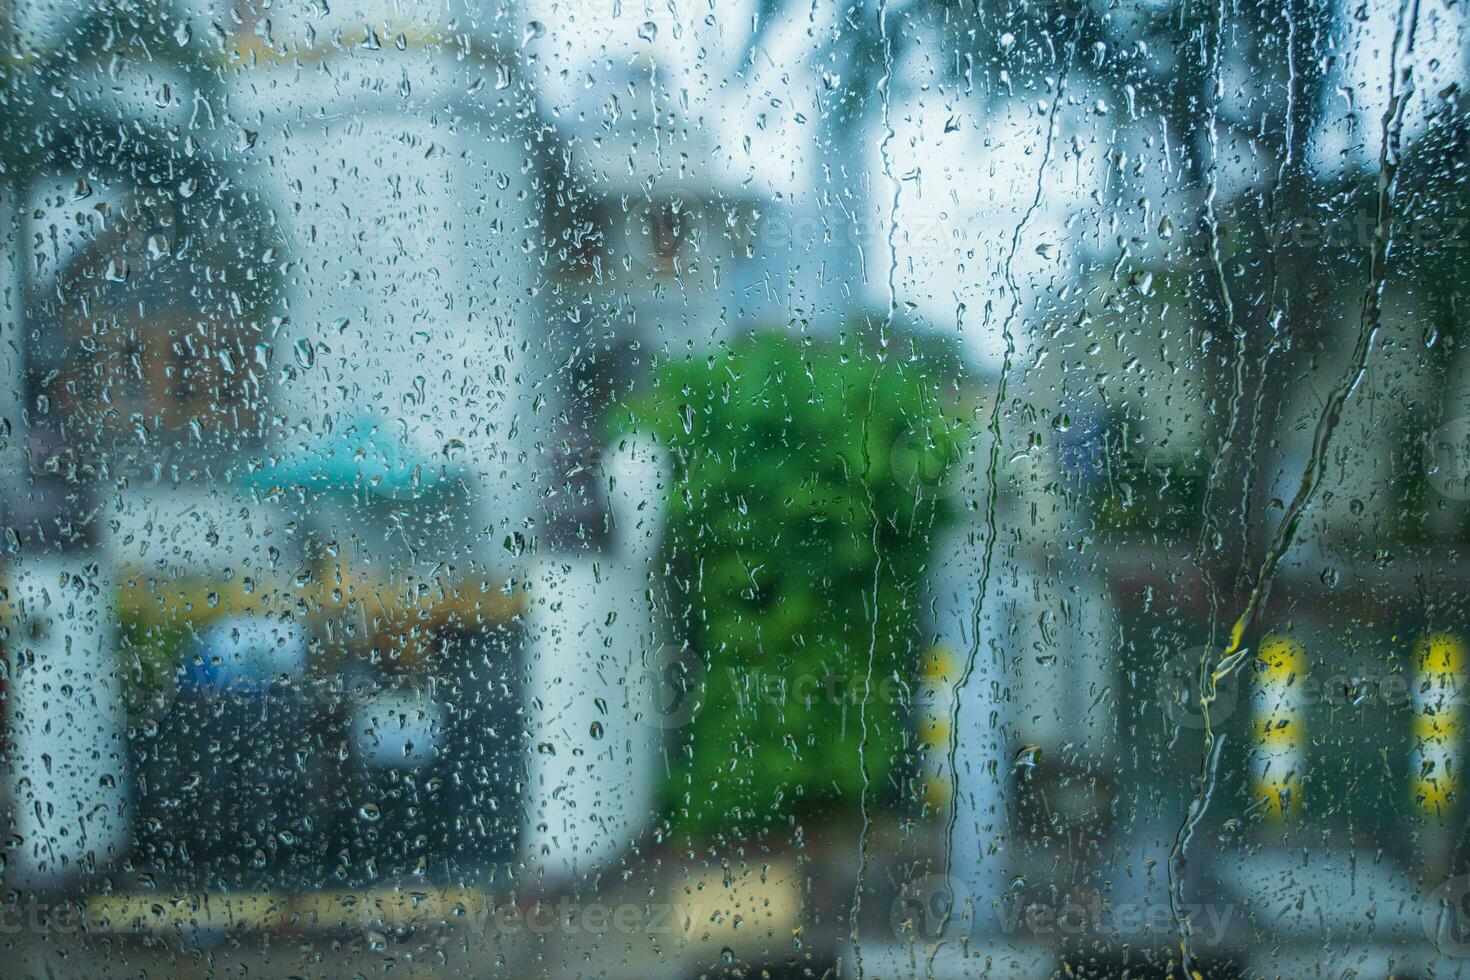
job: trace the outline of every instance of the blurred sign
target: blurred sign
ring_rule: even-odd
[[[186,657],[181,669],[180,689],[210,694],[239,693],[263,694],[275,686],[298,678],[304,670],[307,658],[307,648],[301,629],[292,623],[279,623],[263,617],[245,616],[226,620],[204,631],[198,644]]]
[[[438,756],[445,725],[444,708],[424,693],[410,690],[390,690],[363,695],[352,707],[349,728],[352,744],[357,757],[368,766],[387,768],[397,767],[416,768],[431,762]]]

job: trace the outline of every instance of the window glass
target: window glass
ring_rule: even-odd
[[[0,961],[13,976],[1233,977],[1470,975],[1470,816],[1465,781],[1470,638],[1470,274],[1470,29],[1464,4],[1433,0],[1209,0],[1197,3],[975,0],[0,0]]]

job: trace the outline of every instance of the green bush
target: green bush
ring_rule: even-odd
[[[866,691],[868,801],[892,800],[903,792],[916,653],[921,637],[922,577],[935,533],[958,508],[938,484],[960,455],[962,426],[941,411],[960,391],[958,359],[907,340],[891,341],[881,360],[872,342],[821,343],[780,333],[755,335],[713,355],[657,365],[649,387],[616,413],[615,428],[654,437],[673,461],[666,548],[675,579],[667,587],[683,631],[706,663],[701,709],[669,754],[671,773],[663,798],[672,831],[702,834],[776,826],[808,813],[857,808],[864,779],[859,754]]]

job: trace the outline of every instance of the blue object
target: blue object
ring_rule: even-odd
[[[326,436],[313,447],[293,456],[272,458],[266,465],[245,475],[244,483],[255,488],[298,487],[310,493],[363,493],[394,499],[414,499],[459,476],[460,464],[443,464],[419,458],[404,442],[387,434],[384,424],[369,416],[359,416],[347,425]]]
[[[307,648],[302,632],[295,624],[279,622],[256,616],[245,616],[227,620],[208,629],[180,664],[180,690],[213,695],[230,693],[263,694],[280,684],[299,678],[306,666]]]

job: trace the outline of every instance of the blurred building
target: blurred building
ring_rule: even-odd
[[[539,515],[535,378],[526,369],[538,319],[536,162],[524,100],[502,83],[510,69],[491,23],[381,4],[281,5],[203,0],[168,10],[138,31],[171,42],[155,59],[135,51],[95,112],[138,129],[148,150],[120,163],[62,154],[25,177],[11,248],[12,382],[24,395],[10,436],[25,452],[26,478],[6,488],[6,524],[15,529],[10,578],[37,649],[15,663],[10,693],[14,812],[57,813],[24,833],[36,871],[54,879],[116,860],[128,846],[129,746],[141,737],[124,723],[124,688],[143,686],[152,701],[176,682],[166,662],[214,655],[205,627],[230,615],[308,628],[312,663],[280,678],[297,702],[323,708],[376,745],[362,763],[382,762],[383,729],[423,729],[397,768],[413,771],[460,749],[445,782],[494,781],[506,793],[518,783],[518,644],[492,639],[516,613],[515,591],[503,587],[524,566],[502,541],[533,536]],[[89,29],[87,16],[22,4],[19,28],[39,57]],[[339,739],[298,721],[294,730],[254,733],[294,752],[320,759]],[[428,698],[438,684],[452,692],[431,713],[409,708],[372,723],[391,697]],[[499,731],[500,746],[472,764],[463,753],[481,752],[484,727]],[[87,619],[86,644],[63,641],[69,617]],[[120,627],[96,611],[112,607],[115,589],[127,595]],[[358,677],[367,694],[331,690],[332,676]],[[480,827],[502,854],[514,826]],[[173,733],[201,744],[211,739],[202,721]],[[79,733],[74,747],[49,734],[63,722]],[[49,653],[41,638],[55,635],[70,653]],[[232,689],[211,694],[214,702],[254,696]],[[66,829],[74,811],[88,830]]]

